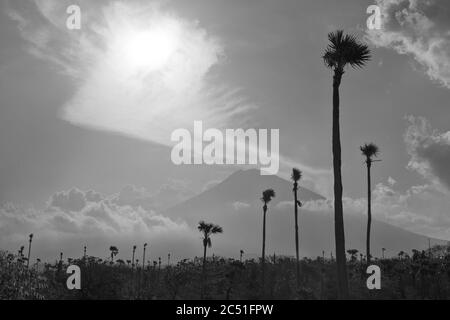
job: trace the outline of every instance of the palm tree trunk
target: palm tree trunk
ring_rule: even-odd
[[[294,188],[294,197],[295,203],[294,201],[295,215],[295,234],[296,254],[296,268],[297,284],[299,287],[300,283],[300,274],[299,255],[299,245],[298,226],[298,206],[297,187],[297,183],[295,183]]]
[[[27,265],[27,269],[29,269],[30,256],[31,252],[31,241],[29,241],[29,248],[28,252]]]
[[[265,204],[263,208],[263,232],[262,251],[262,290],[264,294],[265,284],[265,249],[266,229],[266,219],[267,205]]]
[[[371,224],[372,217],[371,214],[371,173],[370,175],[371,163],[369,158],[367,161],[367,172],[368,190],[367,188],[368,196],[368,214],[367,229],[366,250],[367,264],[369,264],[371,259],[370,250],[370,244]]]
[[[145,253],[146,249],[145,246],[143,251],[142,268],[144,272],[145,266]]]
[[[201,299],[205,298],[204,297],[205,284],[206,276],[206,262],[207,244],[205,239],[204,241],[204,249],[203,258],[202,275],[202,282],[201,295]]]
[[[332,138],[333,165],[334,175],[334,189],[335,221],[335,234],[336,256],[337,267],[338,289],[338,297],[341,299],[348,299],[348,286],[345,249],[345,238],[343,214],[342,194],[343,194],[341,167],[341,145],[340,138],[339,115],[339,106],[340,102],[339,95],[339,88],[343,72],[342,70],[336,70],[334,75],[333,84],[333,115]]]

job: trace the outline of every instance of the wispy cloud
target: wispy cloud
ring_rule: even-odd
[[[238,88],[222,83],[214,73],[214,68],[220,65],[224,57],[224,50],[218,38],[211,35],[196,22],[186,20],[159,5],[136,1],[130,2],[105,2],[101,5],[81,0],[82,30],[70,30],[66,28],[66,8],[71,4],[67,1],[36,1],[21,7],[12,3],[8,11],[11,18],[17,22],[22,35],[29,43],[29,51],[36,56],[51,62],[76,81],[77,89],[72,98],[62,107],[61,116],[74,124],[95,129],[112,131],[162,144],[169,145],[171,132],[178,128],[191,128],[195,120],[202,120],[206,126],[220,128],[245,121],[245,113],[256,108],[247,101]],[[154,32],[160,32],[164,39],[155,38]]]
[[[376,46],[390,48],[401,54],[412,56],[415,60],[424,70],[429,77],[450,89],[450,3],[446,0],[430,0],[426,1],[408,0],[377,0],[376,3],[380,6],[382,17],[382,30],[367,30],[367,39]]]
[[[96,2],[84,0],[78,1],[82,16],[81,30],[70,30],[66,29],[67,7],[73,3],[67,0],[34,0],[26,3],[10,1],[7,8],[10,17],[16,22],[23,38],[27,41],[29,52],[74,80],[75,91],[68,101],[61,107],[60,116],[74,125],[117,133],[168,146],[175,144],[170,139],[172,131],[182,127],[192,132],[194,120],[202,120],[204,128],[244,128],[259,127],[254,121],[254,112],[257,108],[243,93],[242,89],[223,81],[218,72],[226,59],[223,43],[217,36],[211,34],[196,21],[189,21],[179,16],[164,5],[155,2],[137,1],[112,1]],[[317,170],[281,155],[273,155],[280,164],[281,173],[287,175],[293,166],[303,169],[305,180],[309,187],[323,194],[330,194],[328,186],[331,178],[330,170]],[[146,32],[158,32],[162,27],[172,40],[159,39],[158,44],[163,47],[161,54],[151,53],[162,48],[152,48],[152,43],[146,43]],[[237,145],[238,150],[246,148],[253,155],[261,147]],[[147,55],[151,55],[156,62],[148,62]]]

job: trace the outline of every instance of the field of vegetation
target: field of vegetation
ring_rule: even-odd
[[[26,257],[22,254],[13,254],[6,252],[0,252],[0,299],[141,299],[145,300],[198,299],[202,298],[207,299],[337,299],[335,260],[320,258],[313,259],[302,259],[300,265],[300,282],[297,287],[295,259],[287,257],[271,257],[267,259],[265,268],[265,291],[262,290],[261,262],[252,260],[242,261],[217,257],[207,259],[206,264],[204,286],[202,290],[203,270],[203,259],[184,260],[172,265],[164,264],[156,261],[145,266],[119,260],[113,262],[109,259],[104,260],[89,256],[78,259],[69,259],[51,264],[38,261],[29,265]],[[381,290],[368,290],[366,284],[366,263],[356,250],[348,250],[348,270],[350,299],[450,299],[450,249],[436,246],[429,252],[414,251],[411,256],[403,252],[394,258],[373,260],[372,263],[381,267]],[[81,269],[81,290],[68,290],[66,284],[68,276],[65,271],[70,264],[77,264]]]

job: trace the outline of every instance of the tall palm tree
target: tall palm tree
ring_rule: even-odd
[[[264,203],[263,208],[263,229],[262,250],[262,290],[264,294],[265,282],[265,257],[266,225],[266,215],[268,207],[268,203],[275,197],[275,191],[272,189],[268,189],[264,191],[263,191],[262,195],[261,200]]]
[[[144,271],[145,268],[145,258],[147,243],[144,243],[143,248],[143,252],[142,267]]]
[[[31,251],[31,247],[33,236],[33,234],[30,234],[29,237],[29,245],[28,256],[27,265],[27,269],[29,268],[29,264]]]
[[[291,178],[293,181],[294,204],[295,222],[295,235],[296,257],[296,267],[297,285],[301,284],[300,283],[300,273],[299,252],[299,246],[298,223],[298,207],[301,207],[301,203],[298,199],[298,183],[302,176],[302,172],[298,169],[297,168],[293,168],[291,176]]]
[[[111,251],[111,255],[110,253],[111,259],[111,263],[115,262],[114,261],[114,256],[116,256],[117,255],[119,251],[117,247],[115,246],[110,246],[109,250]]]
[[[337,268],[338,290],[339,298],[343,299],[348,298],[348,283],[346,266],[345,243],[342,197],[343,192],[341,170],[341,149],[339,119],[339,107],[340,103],[339,90],[342,78],[346,66],[350,66],[354,68],[361,68],[370,60],[371,56],[368,46],[359,42],[353,35],[344,35],[343,31],[339,30],[328,34],[329,43],[324,53],[323,58],[326,66],[333,70],[333,108],[332,145],[333,159],[334,181],[334,199],[335,221],[335,239]]]
[[[18,252],[19,255],[22,259],[23,257],[23,252],[25,247],[23,246],[21,246],[19,251]]]
[[[137,248],[137,246],[135,245],[133,246],[132,257],[132,269],[134,269],[135,263],[135,252]]]
[[[240,253],[240,261],[242,264],[242,260],[244,252],[241,248]]]
[[[370,250],[370,244],[371,222],[372,219],[371,210],[371,165],[375,161],[373,158],[378,156],[379,152],[378,146],[372,143],[362,145],[360,148],[362,154],[367,159],[365,160],[367,167],[367,179],[368,215],[367,227],[366,242],[366,255],[367,263],[369,264],[371,259]]]
[[[211,235],[216,234],[224,232],[223,231],[222,227],[219,226],[211,223],[207,223],[203,221],[200,221],[198,225],[198,230],[202,233],[203,237],[203,245],[204,251],[203,255],[202,278],[202,290],[201,295],[203,299],[204,292],[204,288],[206,273],[206,259],[207,247],[211,247],[212,245],[211,239]]]

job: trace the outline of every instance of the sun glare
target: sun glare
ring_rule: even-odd
[[[134,32],[125,41],[123,48],[126,62],[133,68],[144,69],[147,71],[155,71],[164,68],[169,61],[171,57],[176,51],[178,43],[178,39],[176,30],[173,26],[167,25],[163,25],[159,26],[155,26],[148,30]]]

